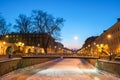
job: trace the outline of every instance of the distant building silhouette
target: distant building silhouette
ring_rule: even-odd
[[[88,38],[85,40],[85,42],[82,47],[83,48],[87,47],[87,46],[92,44],[92,41],[93,43],[98,36],[92,36]]]

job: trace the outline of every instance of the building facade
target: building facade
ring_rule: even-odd
[[[28,46],[36,46],[43,47],[46,43],[47,45],[47,41],[49,45],[54,45],[54,38],[53,38],[47,34],[43,33],[44,34],[29,33],[24,34],[26,33],[11,33],[13,34],[9,34],[5,35],[4,40],[5,41],[11,43],[16,43],[21,42]]]
[[[108,29],[103,32],[103,33],[94,40],[95,39],[90,39],[88,38],[83,46],[78,52],[78,54],[82,54],[91,53],[94,57],[95,55],[100,56],[110,56],[111,54],[114,55],[120,55],[120,19],[118,19],[116,23]]]
[[[113,54],[120,55],[120,19],[118,19],[116,23],[107,30],[104,31],[93,43],[92,48],[93,48],[95,52],[100,53],[102,52],[108,55],[111,53]]]
[[[30,51],[35,52],[44,53],[43,48],[45,48],[45,47],[49,50],[54,51],[52,50],[54,47],[54,41],[55,43],[54,37],[53,39],[50,35],[43,33],[43,34],[29,33],[11,33],[13,34],[8,34],[4,36],[3,37],[4,41],[8,43],[12,43],[16,45],[17,47],[13,50],[17,49],[15,50],[19,49],[23,51],[23,49],[25,53],[28,53]],[[52,49],[49,49],[50,48]],[[40,51],[37,51],[38,50]]]
[[[77,54],[82,55],[94,55],[92,47],[92,44],[98,36],[92,36],[86,39],[84,44],[83,44],[82,48],[77,51]]]
[[[64,48],[63,44],[59,42],[55,42],[54,45],[54,52],[58,54],[62,54],[63,52],[63,48]]]

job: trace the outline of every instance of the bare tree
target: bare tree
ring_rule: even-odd
[[[8,34],[9,33],[8,29],[9,30],[8,28],[10,27],[10,24],[7,24],[4,18],[0,15],[0,34],[3,35]]]
[[[38,28],[37,32],[40,33],[45,33],[46,34],[47,33],[50,37],[43,39],[45,38],[42,39],[43,42],[42,43],[45,43],[45,44],[43,44],[43,47],[46,54],[47,52],[47,48],[49,45],[49,43],[51,36],[56,39],[58,39],[60,36],[61,27],[63,26],[64,19],[62,18],[56,18],[51,15],[47,14],[47,13],[40,10],[33,10],[32,13],[32,20],[34,27],[37,27]],[[46,43],[43,41],[45,41],[45,39],[47,39]]]
[[[54,25],[52,27],[49,33],[51,34],[49,35],[52,35],[55,39],[59,41],[60,39],[61,41],[60,35],[61,37],[60,32],[63,25],[64,19],[62,18],[56,18],[55,22],[54,20]]]
[[[24,33],[28,33],[32,31],[31,22],[30,17],[25,16],[27,15],[21,14],[18,16],[18,19],[16,19],[16,24],[14,26],[19,32]]]

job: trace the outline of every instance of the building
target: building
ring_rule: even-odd
[[[92,48],[92,44],[98,36],[92,36],[86,39],[84,44],[83,44],[82,48],[77,51],[77,54],[82,55],[94,55]]]
[[[64,47],[63,50],[63,54],[67,55],[71,54],[69,55],[73,54],[72,50]]]
[[[50,48],[53,49],[54,47],[54,42],[55,42],[54,38],[53,38],[49,35],[46,33],[39,34],[35,33],[11,33],[13,34],[8,34],[4,36],[3,37],[4,41],[8,43],[14,43],[18,48],[22,48],[20,49],[25,51],[25,53],[28,53],[30,51],[35,52],[37,48],[37,51],[38,49],[38,48],[42,48],[40,50],[42,49],[43,50],[43,48],[48,48],[46,49]],[[44,51],[38,51],[36,52],[39,52],[42,53],[40,52],[44,53]],[[28,50],[23,50],[26,48]],[[24,47],[24,48],[21,47],[25,46]]]
[[[25,45],[34,46],[36,46],[43,47],[45,43],[46,45],[48,41],[46,40],[49,40],[49,43],[47,44],[52,45],[54,44],[54,39],[50,36],[48,34],[42,33],[44,34],[29,33],[11,33],[13,34],[8,34],[4,36],[4,41],[11,43],[23,42]]]
[[[55,42],[54,45],[54,52],[58,54],[64,53],[63,52],[63,48],[64,48],[63,44],[59,42]]]
[[[85,41],[85,42],[82,47],[84,48],[90,46],[91,45],[94,40],[95,42],[95,39],[99,36],[94,36],[87,38]]]
[[[94,42],[92,48],[94,48],[94,51],[98,53],[103,53],[107,55],[114,54],[120,55],[120,19],[118,19],[116,23],[107,30],[104,31]]]

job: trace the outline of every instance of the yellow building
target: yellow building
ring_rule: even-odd
[[[97,50],[98,52],[102,52],[102,51],[107,54],[111,53],[114,54],[118,54],[116,55],[120,54],[120,19],[118,19],[118,21],[112,26],[107,30],[102,33],[93,43],[92,47],[95,53]]]
[[[11,46],[13,51],[14,49],[14,44],[5,42],[6,41],[0,41],[0,55],[6,55],[6,52],[7,48]]]
[[[44,33],[39,34],[35,33],[12,33],[10,34],[9,34],[2,36],[3,40],[9,43],[11,43],[15,44],[16,48],[13,50],[15,50],[15,54],[18,50],[20,51],[24,51],[24,53],[28,53],[29,51],[33,53],[34,52],[41,53],[45,53],[45,51],[43,51],[43,48],[45,48],[49,51],[46,52],[50,53],[54,50],[52,50],[54,47],[54,42],[55,42],[54,38],[49,35],[50,34]]]
[[[98,36],[90,36],[92,37],[88,37],[85,41],[85,42],[82,47],[82,48],[77,51],[77,54],[82,55],[90,56],[94,56],[95,54],[93,50],[94,45],[93,47],[92,44]]]
[[[5,48],[6,44],[6,43],[2,41],[0,41],[0,55],[4,55],[5,54],[6,46]]]

